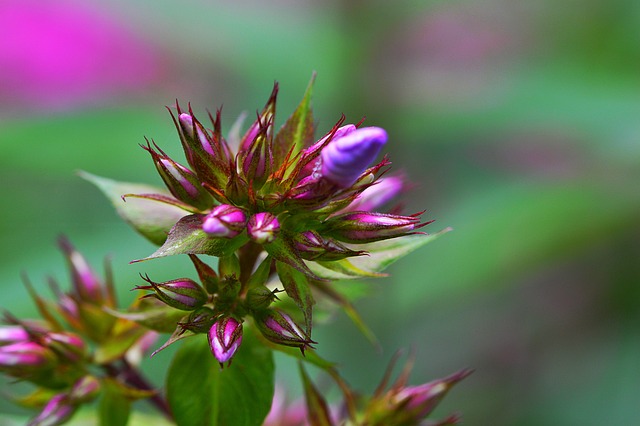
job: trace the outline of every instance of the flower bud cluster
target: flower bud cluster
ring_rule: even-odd
[[[175,199],[159,194],[142,194],[138,197],[170,204],[184,210],[184,216],[170,231],[161,252],[190,254],[198,273],[201,285],[186,277],[158,283],[144,276],[147,284],[135,288],[150,291],[145,297],[159,300],[171,308],[191,312],[177,321],[177,333],[190,332],[207,335],[212,353],[221,365],[229,362],[241,345],[244,320],[249,317],[266,340],[275,344],[297,347],[303,351],[315,342],[311,339],[313,295],[310,289],[324,280],[313,272],[311,262],[317,262],[324,268],[351,271],[347,258],[368,254],[366,250],[359,250],[356,246],[413,234],[428,223],[421,222],[420,213],[408,216],[373,211],[388,202],[403,189],[405,181],[398,177],[382,177],[389,163],[386,157],[376,162],[389,137],[385,129],[344,123],[344,117],[321,138],[313,140],[314,124],[308,102],[303,102],[280,130],[274,132],[274,125],[278,88],[277,83],[267,102],[241,138],[233,132],[228,141],[222,136],[219,110],[211,119],[210,130],[197,119],[192,110],[185,111],[177,104],[175,113],[170,111],[180,139],[187,164],[183,166],[170,158],[155,143],[142,146],[150,155],[163,181]],[[265,286],[274,273],[279,276],[283,289],[299,310],[275,305],[276,291]],[[195,254],[208,254],[220,258],[217,273],[197,258]],[[334,300],[339,300],[339,296],[325,288]],[[263,264],[256,268],[254,263],[263,258]]]
[[[95,372],[104,370],[113,372],[114,376],[120,375],[112,363],[126,358],[130,350],[150,335],[139,324],[123,319],[117,319],[105,310],[116,307],[112,283],[109,276],[105,283],[95,274],[84,257],[63,237],[59,242],[70,269],[72,288],[69,293],[63,293],[56,283],[51,282],[58,303],[47,302],[35,292],[29,283],[25,282],[44,321],[20,320],[9,314],[4,315],[7,325],[0,326],[0,372],[17,379],[30,382],[38,387],[38,394],[52,396],[42,402],[41,411],[30,421],[29,425],[57,425],[66,422],[77,410],[80,405],[90,402],[97,398],[103,387],[103,380],[108,376],[98,376]],[[126,345],[121,342],[124,335],[132,336]],[[121,386],[131,386],[128,382]],[[57,318],[65,320],[65,324]]]

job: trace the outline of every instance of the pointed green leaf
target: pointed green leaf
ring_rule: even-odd
[[[352,259],[352,263],[357,267],[367,271],[378,272],[382,271],[396,261],[417,249],[433,241],[442,235],[452,230],[452,228],[446,228],[434,234],[420,234],[412,235],[365,244],[358,245],[357,248],[368,252],[369,256],[361,256]]]
[[[315,302],[312,295],[307,277],[302,273],[287,264],[277,261],[276,264],[276,270],[286,292],[294,301],[304,314],[306,333],[310,336],[312,325],[312,307]]]
[[[149,329],[164,333],[170,333],[175,330],[177,322],[181,320],[185,315],[184,311],[180,311],[154,299],[144,299],[140,301],[140,306],[131,311],[125,312],[121,312],[104,306],[104,311],[115,317],[135,322]]]
[[[330,261],[317,261],[320,265],[327,269],[352,277],[356,278],[365,277],[383,277],[388,275],[386,274],[366,271],[357,267],[347,259],[340,259],[342,260]]]
[[[264,244],[265,251],[274,258],[279,261],[285,263],[303,273],[308,277],[312,279],[321,280],[324,278],[315,274],[304,261],[291,247],[287,240],[287,236],[282,236],[271,243]]]
[[[311,99],[316,73],[314,72],[308,85],[302,100],[294,112],[280,129],[275,137],[274,147],[273,147],[275,163],[279,166],[285,158],[287,154],[291,151],[291,158],[298,154],[302,149],[312,144],[314,137],[314,129],[313,116],[311,106]]]
[[[343,294],[336,289],[336,283],[332,283],[332,286],[322,282],[315,282],[314,286],[319,290],[330,298],[340,306],[360,331],[376,348],[380,348],[380,344],[379,341],[371,329],[369,328],[347,296]],[[353,283],[353,282],[349,283],[350,287]]]
[[[126,194],[149,194],[153,193],[165,196],[172,197],[170,193],[163,189],[144,184],[121,182],[98,176],[85,172],[78,172],[81,177],[97,186],[111,202],[119,215],[137,231],[154,244],[161,245],[165,240],[169,231],[180,218],[188,214],[185,210],[168,204],[142,198],[130,198],[125,202],[121,197]]]
[[[225,238],[215,238],[208,235],[201,229],[201,219],[199,215],[190,215],[182,218],[171,229],[167,238],[163,245],[155,252],[147,258],[136,260],[136,262],[167,256],[181,254],[204,254],[221,257],[232,253],[246,242],[248,238],[244,233],[233,239]]]
[[[186,341],[177,352],[170,366],[167,377],[167,398],[178,426],[202,426],[211,425],[260,426],[271,408],[274,388],[274,365],[272,352],[260,342],[248,326],[244,331],[243,342],[234,357],[231,365],[221,370],[220,366],[211,353],[207,340],[204,336]]]

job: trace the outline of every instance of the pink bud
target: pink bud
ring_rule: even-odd
[[[104,299],[102,285],[100,281],[84,257],[72,245],[64,236],[59,239],[59,245],[64,252],[67,258],[72,277],[73,285],[76,293],[80,300],[100,304]]]
[[[242,342],[242,324],[232,317],[225,317],[215,322],[211,327],[208,333],[208,339],[211,352],[221,365],[231,359]]]
[[[19,326],[2,326],[0,329],[0,345],[12,343],[23,342],[29,340],[29,334],[23,327]]]
[[[336,138],[336,137],[321,151],[322,165],[322,175],[336,185],[343,188],[351,186],[368,167],[378,154],[387,140],[387,134],[384,129],[377,127],[368,127],[350,131],[346,135]]]
[[[204,304],[208,298],[207,294],[197,283],[190,279],[186,278],[177,279],[160,283],[153,282],[147,275],[146,277],[141,277],[151,285],[145,286],[136,286],[135,290],[153,290],[155,292],[142,297],[155,297],[168,305],[177,309],[190,311],[198,308]]]
[[[51,398],[40,413],[33,419],[29,422],[28,426],[49,425],[59,425],[64,423],[75,413],[76,406],[70,403],[68,396],[65,394],[57,394]]]
[[[68,360],[76,363],[87,355],[87,346],[84,340],[78,335],[68,332],[50,332],[45,334],[42,340],[44,345]]]
[[[214,151],[211,145],[210,140],[204,128],[196,120],[196,127],[195,125],[196,132],[194,132],[194,119],[192,115],[187,113],[181,113],[179,116],[179,121],[181,125],[181,129],[183,133],[187,135],[188,137],[198,141],[203,149],[210,154],[214,156]]]
[[[272,242],[276,239],[280,229],[280,225],[278,219],[272,213],[262,212],[254,215],[250,218],[247,227],[249,236],[258,244],[263,244]]]
[[[287,314],[282,311],[274,309],[269,309],[258,314],[256,320],[256,324],[264,337],[273,342],[278,344],[300,348],[304,352],[305,347],[310,347],[310,343],[314,343],[303,329]]]
[[[14,343],[9,345],[0,347],[0,370],[8,372],[9,374],[27,370],[46,368],[54,364],[55,360],[54,354],[48,349],[34,342],[24,342]]]
[[[214,237],[232,238],[240,234],[245,227],[247,221],[246,216],[243,210],[234,206],[226,204],[221,204],[223,205],[216,206],[209,214],[204,217],[202,228],[204,232]]]
[[[367,188],[348,206],[346,210],[351,211],[373,211],[394,198],[403,188],[403,179],[396,176],[382,178]]]
[[[100,382],[97,378],[93,376],[87,375],[78,380],[73,386],[69,394],[69,400],[74,403],[85,402],[91,401],[93,399],[99,394],[100,388]]]
[[[341,241],[352,243],[364,243],[402,236],[406,235],[428,223],[420,223],[420,219],[418,215],[408,216],[402,216],[378,213],[358,212],[352,212],[339,215],[329,219],[325,224],[323,231]]]
[[[419,386],[411,386],[400,389],[395,395],[394,400],[403,407],[405,414],[410,413],[414,419],[420,420],[429,415],[444,397],[451,387],[472,373],[472,370],[464,369],[445,378],[436,380]]]

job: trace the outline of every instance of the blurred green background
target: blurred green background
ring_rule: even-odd
[[[121,296],[128,301],[140,271],[160,280],[193,273],[183,258],[129,265],[127,261],[149,255],[154,248],[120,221],[104,196],[74,174],[78,169],[121,180],[161,184],[146,153],[138,145],[145,135],[181,159],[177,136],[164,105],[190,102],[199,116],[222,105],[225,130],[240,112],[261,109],[276,79],[281,86],[277,125],[295,108],[313,71],[318,71],[313,102],[320,133],[328,130],[343,112],[351,123],[366,115],[368,124],[385,127],[391,136],[387,147],[396,170],[403,170],[415,186],[404,198],[407,213],[427,209],[425,217],[437,219],[428,229],[431,233],[450,225],[456,230],[392,266],[390,278],[366,283],[372,295],[357,305],[380,339],[385,352],[377,352],[341,313],[314,331],[321,355],[338,362],[352,386],[371,393],[395,349],[414,348],[418,360],[410,380],[418,385],[466,366],[477,371],[453,390],[437,413],[462,412],[468,425],[616,425],[640,423],[640,188],[640,2],[630,0],[508,1],[258,1],[12,1],[0,2],[0,180],[0,280],[3,308],[23,317],[35,314],[19,276],[24,270],[44,294],[48,275],[65,282],[67,271],[54,240],[64,232],[98,269],[105,255],[111,255]],[[150,360],[151,369],[162,369],[171,356],[164,353]],[[2,413],[19,412],[5,401],[1,404]]]

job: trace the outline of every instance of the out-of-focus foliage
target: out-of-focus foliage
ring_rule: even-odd
[[[339,361],[353,387],[374,388],[394,348],[415,346],[418,361],[412,377],[417,384],[469,365],[477,372],[456,388],[440,410],[460,409],[468,424],[517,425],[564,424],[626,424],[640,416],[636,398],[640,389],[638,326],[640,307],[640,227],[640,79],[640,3],[632,0],[605,0],[515,2],[504,0],[442,2],[404,1],[170,1],[54,2],[9,0],[0,3],[0,22],[13,25],[0,42],[0,247],[0,285],[15,314],[30,314],[29,299],[19,280],[23,269],[44,293],[47,275],[64,276],[54,241],[59,232],[67,234],[95,263],[111,252],[122,297],[129,298],[137,273],[190,269],[186,260],[126,264],[150,252],[151,246],[121,223],[101,194],[73,173],[79,169],[121,180],[159,184],[149,157],[137,145],[148,135],[179,158],[173,126],[162,105],[191,101],[195,111],[223,106],[223,124],[226,130],[247,104],[260,108],[274,79],[281,83],[280,120],[292,112],[313,70],[318,72],[313,103],[320,127],[329,129],[343,111],[351,122],[366,114],[368,124],[384,127],[390,133],[389,152],[396,168],[403,168],[416,187],[405,198],[407,211],[423,210],[438,221],[427,228],[430,233],[451,225],[454,230],[390,268],[391,279],[372,285],[374,297],[358,306],[388,353],[379,355],[342,313],[331,324],[315,328],[321,354]],[[148,361],[152,369],[163,370],[171,355],[163,353]],[[3,402],[0,411],[13,414],[15,409]]]

